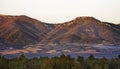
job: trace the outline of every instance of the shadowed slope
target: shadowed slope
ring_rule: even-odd
[[[37,20],[33,19],[23,15],[19,16],[13,16],[4,15],[0,16],[0,38],[4,39],[5,42],[11,44],[31,44],[36,43],[43,39],[49,31],[51,31],[54,27],[54,25],[50,24],[46,24]]]

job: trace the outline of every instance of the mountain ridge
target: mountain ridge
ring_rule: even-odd
[[[15,16],[9,15],[0,15],[0,38],[5,41],[4,42],[9,44],[12,45],[17,45],[21,44],[24,45],[40,43],[42,44],[55,43],[59,44],[66,43],[83,43],[88,44],[86,43],[95,44],[119,44],[120,42],[120,25],[110,23],[106,22],[102,22],[99,20],[93,17],[86,16],[84,17],[78,17],[70,21],[60,24],[50,24],[42,22],[24,15]]]
[[[66,22],[62,24],[57,25],[57,26],[54,30],[50,31],[51,32],[47,34],[50,35],[46,38],[45,39],[45,40],[43,38],[43,42],[51,42],[55,43],[55,42],[59,43],[63,42],[61,43],[68,43],[66,42],[71,43],[71,42],[84,43],[106,43],[104,42],[108,43],[106,42],[110,43],[108,42],[112,43],[117,42],[117,40],[113,40],[117,38],[112,38],[114,34],[111,33],[113,32],[108,29],[112,26],[110,25],[114,25],[116,29],[116,26],[115,24],[105,23],[107,22],[102,22],[92,17],[78,17],[76,18],[75,19],[68,22]],[[118,31],[117,29],[117,32],[120,32],[119,27],[117,27]],[[105,29],[107,32],[104,33],[106,34],[101,34],[104,32]],[[117,35],[120,35],[120,34],[116,33]],[[108,32],[110,33],[108,35],[107,31]],[[46,39],[48,41],[45,41]],[[113,30],[112,27],[111,29]],[[100,33],[98,32],[101,31]],[[116,36],[118,37],[120,36]]]
[[[22,15],[20,16],[0,16],[0,22],[1,20],[0,25],[0,30],[1,28],[0,33],[0,37],[5,40],[5,42],[9,43],[10,41],[10,44],[14,44],[13,45],[17,43],[21,44],[25,44],[28,43],[26,44],[37,42],[41,40],[45,35],[45,34],[51,30],[52,26],[49,28],[46,27],[50,27],[48,26],[53,24],[48,24],[44,23],[44,25],[42,22],[32,18]],[[43,37],[40,37],[41,36]]]

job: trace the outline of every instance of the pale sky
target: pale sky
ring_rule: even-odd
[[[60,23],[72,20],[73,19],[80,16],[92,16],[102,21],[105,21],[115,23],[120,23],[120,0],[0,0],[0,14],[15,15],[26,15],[44,22],[53,23]]]

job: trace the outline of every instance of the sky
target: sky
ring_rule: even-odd
[[[72,20],[77,17],[84,16],[91,16],[96,18],[102,21],[104,21],[118,24],[119,22],[120,24],[120,0],[0,0],[0,14],[13,15],[26,15],[39,20],[43,22],[52,23],[60,23]]]

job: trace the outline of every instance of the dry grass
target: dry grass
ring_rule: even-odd
[[[43,49],[29,47],[28,48],[22,49],[11,49],[5,50],[1,52],[0,53],[3,55],[12,54],[25,53],[37,53],[37,52],[42,50]]]

